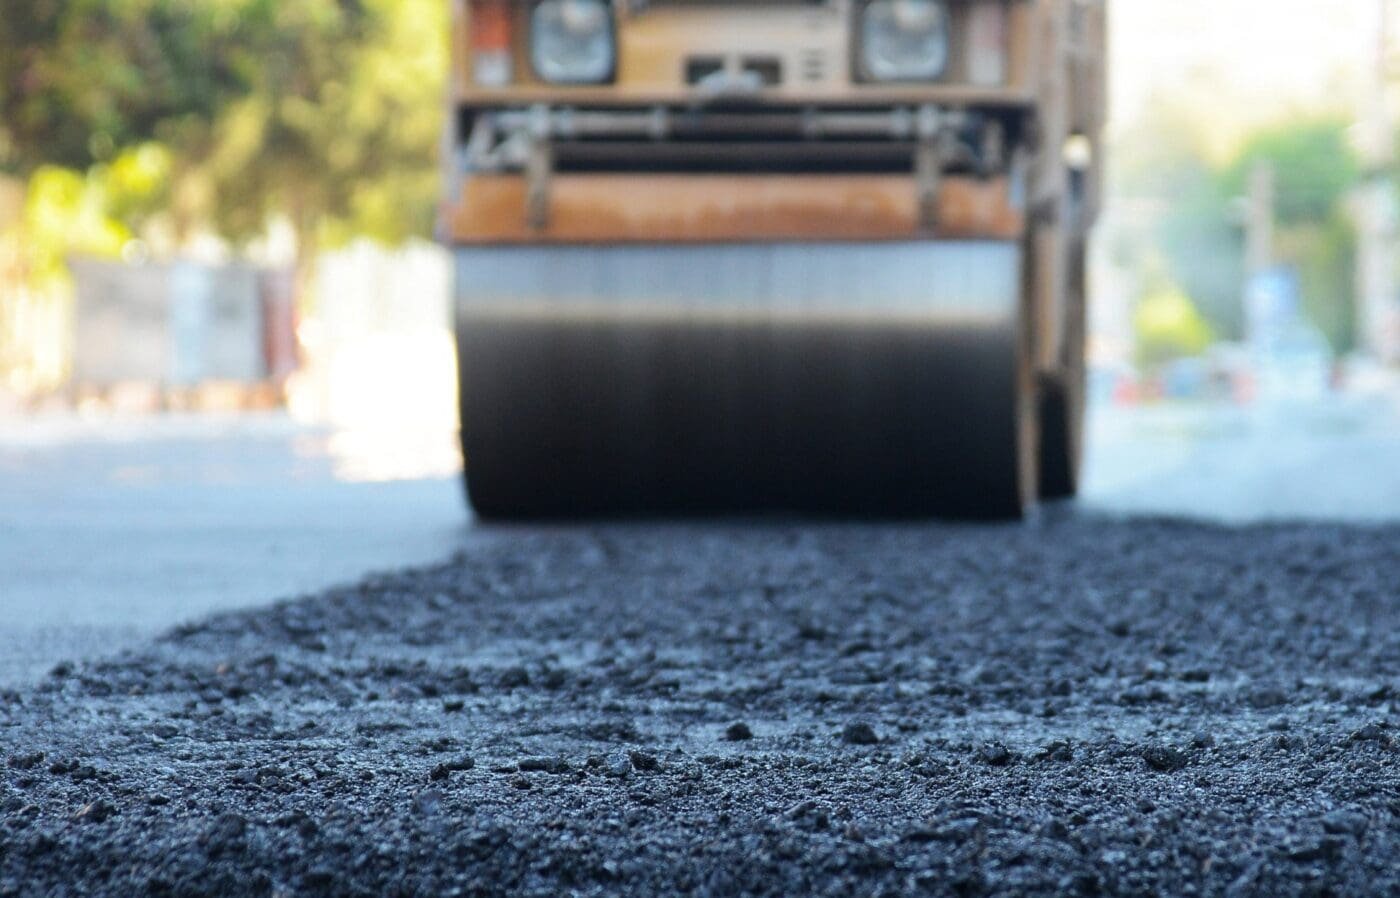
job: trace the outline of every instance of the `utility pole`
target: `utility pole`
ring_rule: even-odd
[[[1245,196],[1239,200],[1243,221],[1245,244],[1245,275],[1242,292],[1244,339],[1256,348],[1269,340],[1279,327],[1286,300],[1275,278],[1270,276],[1274,265],[1275,172],[1272,163],[1260,160],[1249,170]]]
[[[1361,189],[1357,273],[1358,284],[1357,335],[1359,346],[1371,356],[1387,364],[1400,364],[1400,294],[1397,290],[1396,254],[1397,244],[1397,208],[1393,178],[1395,159],[1393,122],[1389,107],[1393,13],[1391,0],[1376,0],[1374,60],[1361,128],[1364,139],[1365,183]]]
[[[1246,275],[1251,280],[1274,266],[1274,248],[1275,173],[1271,163],[1262,161],[1255,164],[1249,173],[1245,212],[1246,264]]]

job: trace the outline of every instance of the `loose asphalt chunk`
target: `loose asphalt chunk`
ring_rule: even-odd
[[[543,896],[1400,895],[1400,528],[1291,525],[1234,529],[1175,522],[1068,518],[1024,526],[711,524],[484,530],[450,564],[372,577],[354,586],[185,626],[146,648],[110,660],[64,663],[34,688],[0,694],[0,896]]]

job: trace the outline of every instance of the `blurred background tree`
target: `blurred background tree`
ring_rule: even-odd
[[[208,179],[209,215],[221,233],[240,240],[260,235],[271,217],[284,216],[294,229],[304,274],[318,246],[364,235],[393,244],[413,235],[429,236],[437,197],[437,153],[440,136],[445,55],[446,5],[438,0],[364,0],[350,13],[342,5],[324,0],[319,11],[314,4],[259,3],[267,32],[275,37],[258,75],[255,90],[234,103],[215,124],[212,141],[192,172],[193,180]]]
[[[1161,278],[1144,292],[1134,312],[1134,327],[1137,334],[1136,361],[1143,370],[1153,370],[1176,359],[1199,356],[1217,339],[1210,325],[1186,293],[1165,278]]]
[[[314,266],[321,251],[363,237],[391,244],[430,235],[438,191],[437,161],[447,61],[448,1],[437,0],[0,0],[0,377],[34,378],[34,321],[45,321],[46,335],[61,331],[71,291],[66,261],[73,254],[169,259],[219,245],[237,253],[268,235],[291,233],[294,239],[272,242],[292,249],[300,307],[310,312]],[[49,363],[41,380],[53,385],[63,374]]]
[[[237,246],[264,235],[275,220],[289,223],[296,236],[298,265],[305,278],[320,246],[363,235],[390,242],[430,233],[437,188],[436,162],[445,72],[447,3],[436,0],[202,0],[0,0],[0,166],[0,170],[28,185],[30,206],[54,194],[35,191],[37,171],[65,170],[90,181],[114,223],[174,254],[200,233],[213,233]]]
[[[225,103],[249,91],[251,66],[241,61],[238,49],[250,36],[240,7],[252,6],[247,0],[213,0],[194,4],[178,0],[0,0],[0,18],[7,26],[0,33],[0,169],[23,176],[44,164],[82,170],[109,159],[126,146],[156,138],[166,124],[188,117],[216,118]]]
[[[1231,196],[1219,177],[1218,149],[1211,146],[1212,129],[1203,126],[1196,105],[1189,97],[1163,101],[1126,133],[1112,160],[1115,192],[1148,207],[1142,243],[1134,248],[1143,294],[1160,293],[1167,282],[1184,293],[1221,336],[1238,337],[1244,328],[1241,301],[1243,277],[1243,239]]]
[[[1219,178],[1224,196],[1243,196],[1247,191],[1247,178],[1257,165],[1268,163],[1275,177],[1275,260],[1299,272],[1305,316],[1324,333],[1335,352],[1347,352],[1355,347],[1356,284],[1353,270],[1358,246],[1348,201],[1360,183],[1361,170],[1350,136],[1351,124],[1346,118],[1322,116],[1284,122],[1252,134]]]
[[[1294,115],[1248,133],[1234,146],[1214,146],[1214,128],[1188,96],[1161,104],[1126,134],[1115,165],[1116,190],[1151,206],[1150,223],[1139,253],[1160,252],[1168,277],[1195,306],[1214,333],[1230,340],[1244,337],[1245,234],[1244,205],[1251,171],[1266,162],[1275,173],[1274,262],[1298,271],[1306,318],[1323,332],[1335,352],[1343,353],[1355,349],[1355,261],[1357,248],[1350,201],[1362,177],[1346,117],[1316,112]],[[1142,303],[1160,295],[1159,282],[1145,276]]]

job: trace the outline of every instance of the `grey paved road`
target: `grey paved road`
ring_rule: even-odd
[[[0,685],[33,680],[60,660],[110,652],[214,611],[255,605],[357,579],[369,571],[437,561],[458,548],[467,526],[455,480],[449,477],[363,482],[346,478],[441,470],[444,436],[411,439],[408,459],[395,445],[356,447],[354,438],[302,428],[284,417],[182,418],[86,423],[74,419],[0,422]]]
[[[1262,521],[1307,520],[1378,522],[1400,520],[1400,396],[1400,392],[1345,395],[1318,402],[1250,407],[1187,405],[1104,410],[1093,416],[1085,507],[1127,514],[1177,515],[1240,524]]]
[[[0,427],[0,686],[32,681],[61,660],[107,654],[212,612],[254,606],[357,579],[369,571],[436,562],[476,537],[461,506],[447,427],[378,439],[309,430],[279,416],[241,418],[182,418],[88,423],[75,419],[7,421]],[[1396,396],[1372,395],[1292,408],[1254,409],[1179,407],[1096,412],[1084,509],[1110,513],[1187,515],[1232,522],[1279,518],[1400,520],[1400,401]]]

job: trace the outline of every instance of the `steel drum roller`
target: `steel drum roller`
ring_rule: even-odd
[[[457,304],[463,440],[469,496],[479,515],[490,518],[783,511],[834,514],[1012,516],[1020,513],[1033,491],[1027,471],[1027,356],[1023,351],[1020,246],[1011,242],[912,242],[856,244],[472,247],[457,250]]]

